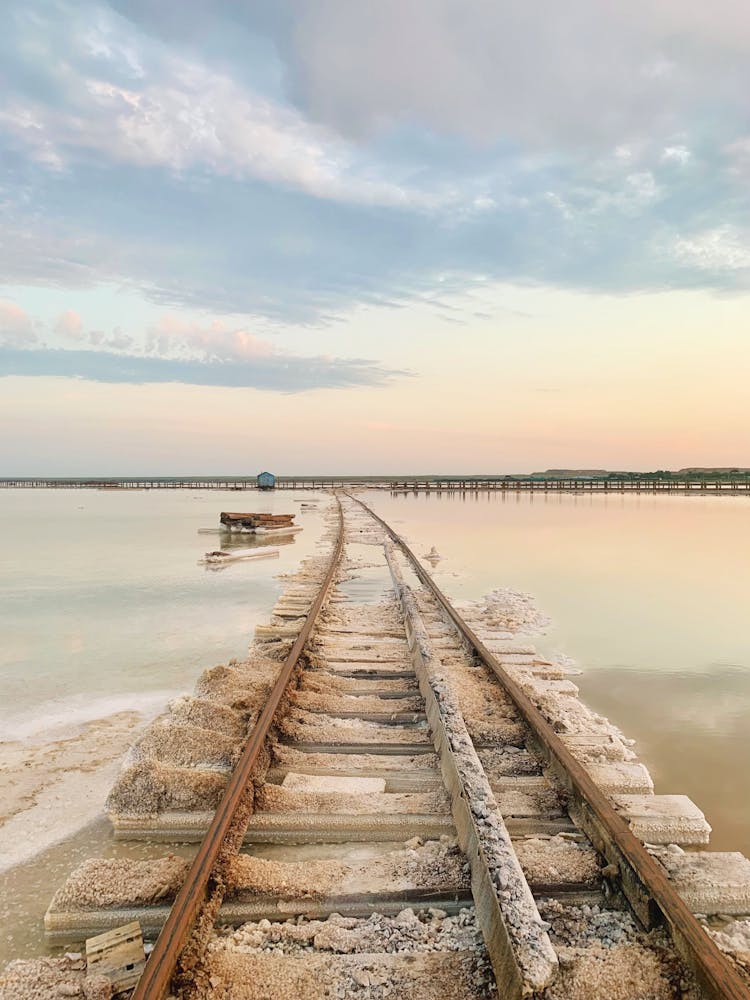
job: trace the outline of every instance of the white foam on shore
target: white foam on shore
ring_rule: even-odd
[[[146,722],[165,709],[169,701],[179,693],[173,690],[159,690],[148,692],[124,692],[114,695],[91,697],[83,693],[42,703],[33,714],[18,715],[3,724],[3,739],[0,743],[0,768],[8,813],[0,822],[0,872],[25,862],[56,843],[67,839],[103,815],[104,802],[130,745]]]
[[[554,651],[547,654],[547,658],[555,665],[559,667],[566,673],[571,676],[578,675],[582,675],[583,671],[578,668],[577,660],[560,651]]]
[[[103,815],[106,796],[119,771],[120,761],[114,757],[92,771],[71,770],[57,777],[36,795],[33,805],[11,817],[0,827],[0,873],[28,861],[49,848],[71,837]]]
[[[480,618],[488,625],[496,625],[516,635],[539,636],[546,634],[551,624],[551,619],[538,608],[533,595],[507,588],[496,588],[476,600],[454,601],[454,606],[460,611],[466,612],[469,618]]]
[[[45,702],[35,707],[33,713],[27,712],[8,717],[2,721],[3,742],[36,740],[43,735],[46,742],[55,742],[77,732],[88,723],[102,720],[124,712],[133,712],[145,719],[153,717],[165,708],[170,700],[180,694],[179,690],[170,689],[145,692],[123,692],[118,694],[93,697],[83,693]]]

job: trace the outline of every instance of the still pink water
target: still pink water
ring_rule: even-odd
[[[637,740],[637,750],[651,772],[658,792],[688,793],[704,811],[713,827],[712,849],[750,850],[750,498],[548,495],[466,493],[374,496],[374,508],[410,541],[420,555],[435,545],[443,557],[435,573],[436,580],[451,597],[474,599],[498,585],[530,593],[553,622],[546,636],[536,640],[542,651],[560,651],[575,659],[583,674],[575,679],[583,699]]]

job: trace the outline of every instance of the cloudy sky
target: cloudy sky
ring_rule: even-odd
[[[246,473],[268,466],[280,472],[525,471],[553,466],[644,468],[749,464],[750,296],[750,6],[727,0],[526,2],[503,0],[113,0],[109,3],[7,0],[0,50],[0,474]]]

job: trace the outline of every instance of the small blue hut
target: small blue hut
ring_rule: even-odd
[[[269,472],[263,471],[257,477],[257,485],[260,490],[270,490],[275,488],[276,479],[274,475]]]

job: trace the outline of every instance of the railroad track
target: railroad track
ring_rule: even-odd
[[[109,801],[117,838],[200,844],[191,859],[154,850],[149,861],[89,860],[55,893],[45,921],[51,943],[69,943],[137,919],[155,945],[134,993],[135,1000],[160,1000],[171,993],[202,1000],[304,997],[543,998],[750,998],[747,982],[692,913],[721,914],[723,924],[750,912],[750,863],[740,856],[705,852],[709,829],[700,811],[683,796],[654,796],[651,778],[615,729],[582,706],[565,671],[516,638],[490,607],[474,606],[460,613],[443,595],[405,543],[362,502],[346,495],[336,503],[324,552],[307,563],[279,599],[270,625],[259,627],[249,661],[205,672],[192,698],[182,699],[140,739]]]

